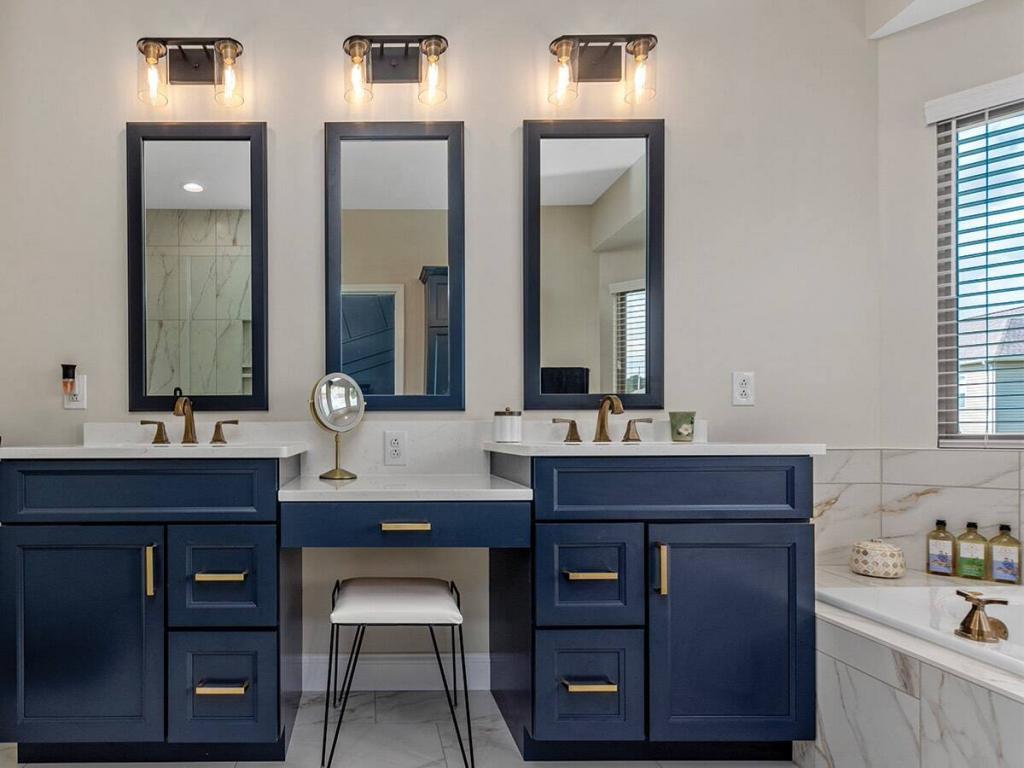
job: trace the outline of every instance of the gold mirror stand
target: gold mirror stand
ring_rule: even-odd
[[[357,475],[341,467],[341,433],[334,432],[335,444],[335,468],[327,471],[320,475],[320,479],[331,480],[352,480],[357,478]]]

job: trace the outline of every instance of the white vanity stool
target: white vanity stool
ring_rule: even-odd
[[[454,583],[431,578],[354,578],[336,583],[332,592],[331,635],[327,683],[325,691],[325,710],[321,765],[331,767],[363,640],[368,626],[426,626],[429,631],[465,768],[475,768],[464,642],[460,594]],[[457,687],[454,663],[456,629],[459,639],[469,753],[468,759],[455,710],[457,703]],[[452,632],[453,681],[450,690],[442,662],[435,631],[435,626],[450,627]],[[340,628],[346,626],[357,627],[339,695],[338,684]],[[326,756],[327,729],[332,700],[340,708],[329,757]]]

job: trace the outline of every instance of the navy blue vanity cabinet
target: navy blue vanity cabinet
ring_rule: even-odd
[[[792,740],[814,739],[814,587],[810,457],[796,456],[637,456],[623,457],[499,458],[491,470],[512,480],[529,476],[533,487],[534,547],[530,553],[491,550],[491,675],[493,695],[526,760],[790,759]]]
[[[0,471],[0,616],[13,618],[0,624],[0,741],[17,741],[20,762],[114,761],[282,760],[301,689],[301,551],[279,551],[277,460],[141,460],[2,461]]]

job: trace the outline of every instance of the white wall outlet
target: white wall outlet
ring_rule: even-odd
[[[751,406],[755,405],[755,376],[754,372],[746,371],[734,371],[732,374],[732,406]]]
[[[387,466],[405,466],[407,463],[406,457],[407,443],[407,432],[403,431],[385,431],[384,436],[384,464]]]
[[[75,389],[73,393],[69,394],[63,394],[63,408],[66,410],[85,410],[87,407],[87,379],[86,375],[81,374],[76,376],[75,381]]]

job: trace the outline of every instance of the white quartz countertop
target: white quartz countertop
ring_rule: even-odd
[[[488,441],[483,444],[484,451],[520,456],[579,456],[588,457],[611,456],[719,456],[824,455],[827,447],[823,444],[722,443],[690,443],[656,442],[627,443],[617,442],[597,444],[589,442],[570,444],[559,442],[541,442],[501,443]]]
[[[20,446],[0,447],[0,460],[29,459],[191,459],[289,458],[308,451],[307,443],[300,442],[283,442],[279,443],[244,443],[221,445],[202,443],[195,445],[112,444],[51,446]]]
[[[426,475],[402,474],[398,475],[361,475],[356,480],[344,481],[321,480],[318,476],[300,476],[281,487],[278,494],[280,502],[378,501],[531,501],[534,495],[531,488],[491,475],[434,474]]]

